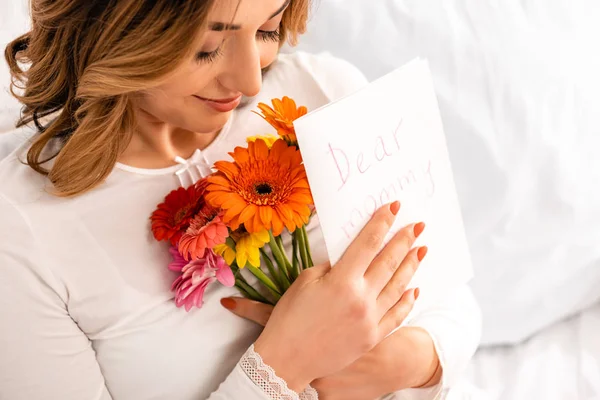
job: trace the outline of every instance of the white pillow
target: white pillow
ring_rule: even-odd
[[[375,1],[353,0],[319,0],[307,34],[302,38],[300,48],[312,52],[327,51],[353,62],[372,80],[418,56],[429,58],[434,76],[476,272],[472,285],[484,312],[484,344],[520,342],[540,329],[597,301],[600,297],[600,129],[596,117],[600,111],[600,51],[597,44],[600,33],[600,4],[597,0],[493,1],[470,0],[430,1],[415,0]]]

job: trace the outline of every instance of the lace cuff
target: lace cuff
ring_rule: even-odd
[[[318,392],[313,387],[309,385],[301,394],[300,392],[299,399],[302,400],[318,400]]]
[[[275,371],[263,361],[262,357],[254,350],[254,345],[251,345],[239,362],[242,369],[251,380],[272,400],[318,400],[318,395],[316,390],[309,385],[300,395],[294,391],[288,388],[287,383],[276,375]]]

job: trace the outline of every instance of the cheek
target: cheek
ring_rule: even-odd
[[[186,111],[189,107],[191,96],[201,93],[208,84],[206,79],[209,79],[206,69],[193,65],[178,71],[169,81],[158,87],[144,92],[140,100],[140,106],[149,112],[166,121],[172,122],[183,118]]]
[[[172,96],[169,92],[162,90],[155,89],[155,90],[146,91],[138,100],[138,105],[145,111],[151,114],[156,115],[161,115],[168,111],[166,105],[170,104],[170,100],[172,100]]]
[[[206,108],[202,103],[187,92],[199,92],[197,90],[190,88],[183,95],[180,91],[176,92],[163,90],[155,90],[144,93],[136,102],[137,107],[144,111],[147,118],[154,123],[163,124],[193,132],[200,133],[209,133],[214,132],[222,128],[229,118],[230,113],[217,113]]]
[[[279,43],[271,42],[273,43],[265,43],[262,47],[260,53],[260,60],[261,68],[265,68],[274,62],[279,52]]]

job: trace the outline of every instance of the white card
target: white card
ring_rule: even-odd
[[[440,114],[429,68],[426,61],[416,60],[376,81],[354,94],[312,112],[294,122],[295,127],[331,264],[335,264],[375,211],[384,204],[397,200],[401,201],[401,208],[394,226],[386,241],[397,231],[408,224],[422,221],[426,223],[426,229],[415,245],[428,245],[429,251],[409,287],[420,287],[422,296],[431,298],[468,281],[472,276],[472,267],[455,187]]]

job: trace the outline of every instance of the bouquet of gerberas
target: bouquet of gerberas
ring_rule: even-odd
[[[151,215],[152,232],[158,241],[170,241],[173,260],[167,268],[179,273],[172,286],[177,307],[185,306],[188,311],[194,306],[202,307],[205,288],[215,281],[227,286],[236,286],[245,297],[274,305],[303,270],[313,266],[306,228],[314,209],[313,201],[292,121],[307,113],[306,107],[297,107],[292,98],[272,99],[272,107],[260,102],[260,115],[276,129],[277,135],[248,137],[246,147],[237,147],[230,154],[234,161],[216,161],[211,175],[200,180],[188,188],[180,188],[171,192]],[[246,270],[256,277],[261,287],[252,287],[241,273]],[[282,237],[285,233],[291,235],[292,247],[291,257],[286,253]]]

